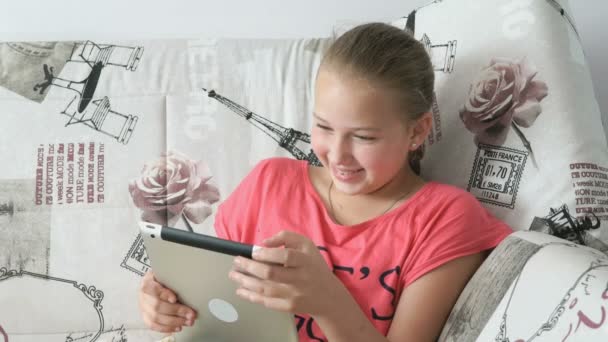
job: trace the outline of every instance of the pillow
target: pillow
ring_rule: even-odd
[[[445,342],[468,341],[606,341],[607,329],[602,329],[605,319],[606,284],[608,280],[608,257],[594,249],[578,245],[538,232],[520,231],[507,237],[492,253],[472,278],[456,303],[445,325],[439,341]]]
[[[533,230],[547,233],[608,252],[608,148],[591,79],[579,38],[566,2],[544,1],[465,1],[445,0],[436,1],[415,10],[390,24],[412,32],[427,48],[436,70],[436,94],[432,108],[434,125],[426,144],[426,155],[422,162],[422,174],[428,178],[456,185],[474,194],[489,210],[518,230]],[[346,28],[338,27],[337,31],[342,32]]]
[[[181,228],[214,235],[213,222],[216,208],[259,160],[275,156],[310,157],[309,133],[313,90],[311,80],[330,39],[254,40],[200,40],[179,40],[106,42],[92,41],[23,43],[0,43],[0,110],[4,118],[0,130],[0,160],[5,167],[0,170],[0,335],[11,340],[18,337],[25,341],[78,339],[85,341],[123,339],[138,341],[158,340],[162,335],[144,331],[135,296],[142,276],[151,267],[137,229],[137,222],[142,219],[171,224]],[[296,138],[290,146],[281,147],[278,141],[287,136]]]

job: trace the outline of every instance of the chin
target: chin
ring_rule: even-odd
[[[362,194],[366,193],[366,190],[368,183],[364,181],[355,183],[344,183],[338,180],[334,180],[334,186],[341,192],[348,195],[355,195]]]

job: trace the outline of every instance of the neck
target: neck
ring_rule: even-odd
[[[409,166],[404,166],[400,172],[388,182],[374,191],[365,195],[380,198],[385,198],[390,199],[399,197],[408,192],[413,188],[416,188],[420,184],[424,182],[418,175],[413,172]]]

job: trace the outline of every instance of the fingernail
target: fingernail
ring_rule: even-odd
[[[238,257],[234,259],[234,264],[238,266],[241,265],[242,262],[239,257]]]
[[[193,313],[189,313],[186,315],[186,319],[190,321],[192,321],[194,317],[194,314]]]
[[[193,321],[191,320],[189,320],[185,323],[189,326],[192,326],[193,325]]]
[[[170,297],[169,300],[170,303],[175,304],[176,302],[176,298],[174,297]]]
[[[176,332],[177,332],[181,331],[181,327],[177,327],[173,330]]]

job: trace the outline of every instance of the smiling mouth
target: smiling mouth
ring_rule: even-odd
[[[337,179],[343,181],[347,181],[352,180],[356,177],[364,170],[363,168],[350,170],[346,170],[337,168],[334,168],[334,174]]]
[[[337,172],[340,174],[345,175],[350,175],[361,171],[364,169],[352,170],[339,170],[338,168]]]

